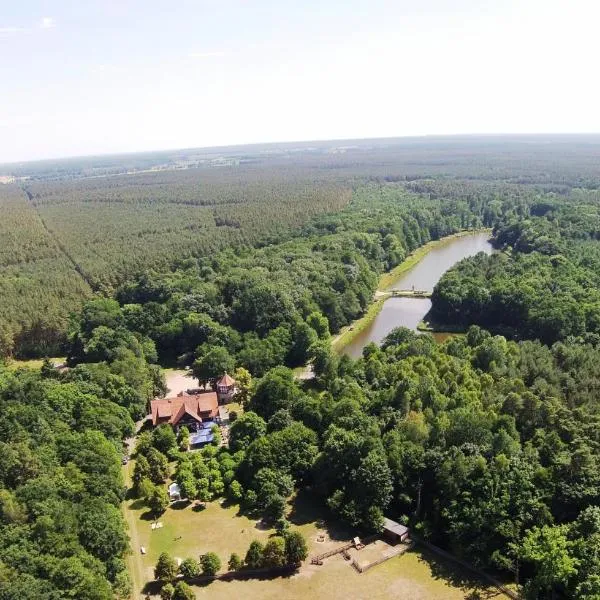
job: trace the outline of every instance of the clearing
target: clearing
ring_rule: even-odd
[[[356,534],[340,524],[323,521],[324,512],[315,507],[306,494],[301,494],[290,505],[289,517],[293,528],[301,531],[306,537],[309,547],[309,557],[298,572],[292,576],[240,581],[216,581],[206,585],[193,587],[198,598],[225,599],[237,598],[254,599],[308,598],[315,595],[333,600],[366,598],[426,600],[442,599],[461,600],[478,597],[473,592],[481,594],[481,598],[503,598],[502,594],[464,572],[419,549],[410,551],[360,574],[340,554],[324,560],[323,566],[310,565],[310,556],[328,551],[351,539]],[[126,500],[125,513],[129,525],[133,552],[128,561],[134,585],[134,600],[145,598],[141,591],[146,582],[153,579],[153,568],[161,552],[167,552],[177,558],[196,557],[211,550],[219,554],[225,571],[227,560],[233,551],[243,557],[251,541],[257,539],[264,543],[274,532],[259,521],[240,514],[238,507],[216,502],[209,503],[202,510],[184,502],[170,508],[157,521],[163,524],[160,529],[151,530],[152,520],[146,508],[138,500]],[[365,556],[377,549],[367,546]],[[140,554],[140,546],[145,546],[146,554]]]

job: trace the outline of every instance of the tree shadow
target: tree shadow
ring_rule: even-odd
[[[132,500],[136,498],[133,486],[130,487],[125,490],[125,495],[124,499],[127,500]]]
[[[239,504],[228,498],[224,498],[220,503],[220,507],[224,509],[227,509]]]
[[[262,531],[266,531],[272,528],[272,526],[268,521],[264,519],[261,519],[254,525],[255,529]]]
[[[464,592],[470,592],[468,598],[471,600],[484,600],[492,598],[501,597],[502,595],[492,584],[476,573],[448,559],[444,559],[427,549],[420,546],[418,548],[420,562],[424,562],[430,567],[433,578],[443,580],[460,589]]]
[[[145,506],[145,502],[143,498],[139,498],[135,500],[129,505],[129,509],[132,510],[140,510],[144,508]]]
[[[336,541],[346,541],[356,535],[356,531],[352,529],[334,516],[331,512],[320,500],[314,493],[309,490],[300,490],[297,494],[291,501],[291,510],[287,518],[293,525],[300,526],[311,523],[315,523],[317,528],[325,530],[330,539]]]
[[[197,503],[192,507],[192,511],[197,513],[206,510],[206,504],[202,503]]]
[[[191,505],[191,501],[190,501],[186,499],[177,501],[171,503],[170,508],[174,510],[182,510],[190,506]]]
[[[152,521],[156,520],[161,516],[159,515],[157,516],[152,510],[148,510],[140,515],[140,519],[146,521]]]
[[[142,589],[142,593],[146,595],[158,597],[162,588],[165,583],[158,581],[152,581],[146,583]]]

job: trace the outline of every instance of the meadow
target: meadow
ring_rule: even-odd
[[[325,560],[322,566],[310,565],[310,557],[293,576],[233,581],[216,581],[206,585],[193,587],[197,598],[225,599],[234,598],[256,599],[307,598],[315,594],[336,600],[369,598],[390,599],[399,597],[420,600],[476,598],[475,592],[487,599],[504,597],[500,593],[456,566],[440,560],[430,553],[416,548],[401,556],[393,558],[362,574],[357,573],[340,554]],[[133,600],[145,597],[138,591],[154,578],[153,569],[161,552],[166,552],[177,559],[194,558],[209,551],[217,552],[224,566],[233,551],[243,557],[251,541],[256,539],[264,543],[275,533],[273,529],[264,526],[262,520],[251,518],[239,512],[239,507],[220,502],[209,502],[203,509],[184,502],[173,505],[157,520],[163,525],[160,529],[151,530],[152,519],[140,501],[128,500],[125,504],[125,515],[129,525],[133,548],[128,560],[133,582]],[[287,510],[292,528],[301,531],[307,540],[310,555],[328,551],[352,539],[356,532],[334,520],[306,494],[291,500]],[[141,555],[140,546],[145,548],[147,554]],[[322,534],[325,538],[324,542],[317,541]]]

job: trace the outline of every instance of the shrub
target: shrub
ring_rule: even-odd
[[[211,576],[216,574],[220,570],[221,566],[221,561],[217,554],[213,552],[209,552],[201,556],[200,560],[202,568],[202,574],[207,576]]]
[[[155,579],[169,582],[173,581],[176,577],[177,573],[177,565],[174,559],[170,555],[163,551],[160,555],[154,570]]]

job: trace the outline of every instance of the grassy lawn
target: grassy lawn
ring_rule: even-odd
[[[45,359],[37,359],[21,360],[11,359],[8,363],[8,368],[12,370],[16,370],[20,368],[40,369]],[[66,361],[66,357],[50,357],[49,360],[55,364],[62,364]]]
[[[223,582],[219,580],[205,586],[194,588],[198,599],[224,600],[239,598],[246,600],[271,600],[321,598],[332,600],[402,599],[407,600],[464,600],[468,598],[502,599],[503,595],[455,571],[449,571],[446,566],[439,564],[429,555],[416,551],[411,551],[399,557],[395,557],[362,574],[358,573],[339,555],[326,559],[323,566],[306,565],[296,574],[290,577],[281,577],[274,579]]]
[[[311,565],[309,559],[294,576],[228,582],[217,581],[208,585],[194,587],[197,597],[228,600],[233,598],[281,600],[316,596],[329,599],[358,599],[365,598],[429,600],[440,599],[463,600],[475,591],[480,592],[483,599],[500,598],[499,594],[450,565],[441,562],[431,555],[418,551],[411,551],[401,556],[393,558],[360,575],[339,555],[325,560],[322,566]],[[165,551],[178,558],[195,557],[210,550],[219,554],[225,569],[230,553],[236,552],[243,557],[251,541],[255,539],[265,542],[274,531],[264,527],[261,522],[240,514],[237,506],[222,505],[218,502],[208,503],[205,509],[197,510],[191,505],[168,509],[159,520],[163,525],[162,529],[152,530],[146,507],[134,500],[127,500],[125,506],[125,514],[130,527],[133,551],[128,561],[134,584],[133,599],[138,600],[145,596],[140,592],[145,583],[153,578],[153,568],[161,552]],[[351,539],[357,533],[339,524],[324,519],[329,516],[311,501],[305,493],[290,503],[288,516],[294,528],[300,530],[306,537],[309,547],[309,556],[327,551]],[[147,555],[140,555],[140,546],[145,546]],[[323,535],[326,541],[318,541]]]

